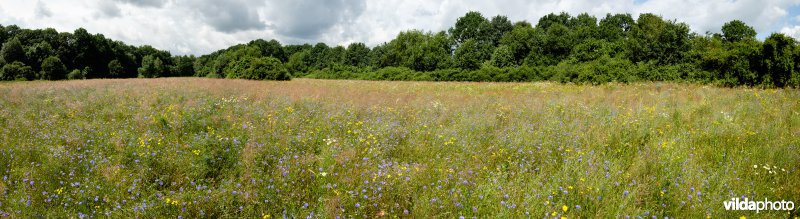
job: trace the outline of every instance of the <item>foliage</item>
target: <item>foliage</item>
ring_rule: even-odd
[[[86,77],[84,73],[80,70],[74,69],[76,70],[74,70],[67,74],[66,78],[69,80],[84,79],[86,79]]]
[[[15,61],[11,63],[4,65],[0,73],[0,77],[4,80],[31,80],[35,79],[35,74],[31,67],[26,65],[19,61]]]
[[[109,72],[109,76],[114,77],[118,77],[124,75],[124,68],[118,60],[112,60],[108,65]]]
[[[165,75],[165,69],[163,63],[161,59],[152,55],[143,56],[142,65],[138,70],[140,78],[155,78],[160,76],[158,75]]]
[[[6,63],[10,64],[14,62],[21,62],[26,60],[25,54],[20,41],[18,38],[13,38],[2,44],[2,48],[0,50],[0,60],[2,60],[2,63]]]
[[[16,26],[0,26],[0,40],[4,46],[0,50],[0,66],[20,62],[37,74],[42,73],[44,61],[50,57],[57,57],[66,69],[80,69],[85,78],[176,77],[272,78],[272,72],[284,79],[281,69],[285,69],[290,76],[337,79],[462,81],[522,81],[553,80],[563,82],[600,84],[610,82],[626,82],[643,80],[666,81],[684,81],[725,86],[798,87],[800,83],[800,49],[795,39],[775,33],[763,41],[756,39],[755,29],[739,20],[732,20],[722,26],[719,33],[693,34],[687,24],[649,13],[640,14],[636,19],[629,14],[608,14],[600,19],[586,13],[574,15],[565,12],[548,14],[540,18],[535,26],[526,21],[513,22],[505,16],[486,17],[479,12],[470,11],[457,19],[453,26],[444,31],[402,30],[391,41],[371,46],[356,41],[347,45],[330,45],[323,43],[295,45],[283,45],[275,39],[258,39],[200,56],[174,55],[147,45],[136,47],[108,39],[99,34],[91,34],[80,28],[71,33],[60,33],[51,28],[36,30],[22,29]],[[15,71],[21,69],[19,63],[9,68]]]
[[[37,78],[43,80],[57,80],[66,78],[67,70],[65,66],[58,57],[52,56],[45,59],[42,63],[41,69],[40,73]]]

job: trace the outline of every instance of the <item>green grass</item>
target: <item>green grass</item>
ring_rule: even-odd
[[[593,86],[546,83],[456,83],[299,80],[276,82],[191,78],[146,79],[0,83],[0,216],[61,218],[87,216],[120,218],[205,217],[349,217],[537,218],[548,217],[587,218],[645,217],[669,218],[794,217],[799,211],[725,211],[722,201],[739,198],[800,201],[800,92],[793,90],[732,89],[683,84],[651,83]]]

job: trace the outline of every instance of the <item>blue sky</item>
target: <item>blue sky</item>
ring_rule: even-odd
[[[567,12],[575,15],[584,11],[601,19],[607,13],[630,13],[635,17],[642,13],[654,13],[669,19],[687,23],[696,33],[718,32],[722,24],[734,19],[742,20],[756,29],[761,40],[773,32],[782,32],[800,39],[800,0],[710,0],[702,1],[680,0],[614,0],[606,1],[584,0],[563,0],[557,1],[535,0],[456,1],[452,0],[328,0],[324,1],[304,0],[46,0],[0,0],[0,25],[17,25],[24,28],[39,28],[52,27],[63,32],[70,32],[82,26],[92,33],[101,33],[107,37],[135,45],[147,44],[179,54],[204,54],[255,39],[276,39],[286,44],[325,42],[330,45],[344,45],[354,42],[365,42],[371,46],[391,40],[402,30],[417,29],[429,31],[445,30],[454,24],[457,18],[472,10],[481,12],[485,16],[506,15],[513,21],[526,20],[535,24],[541,16],[554,12]]]

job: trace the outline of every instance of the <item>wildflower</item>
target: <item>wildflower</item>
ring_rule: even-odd
[[[565,205],[563,205],[562,208],[563,211],[566,212],[568,211],[569,207]]]

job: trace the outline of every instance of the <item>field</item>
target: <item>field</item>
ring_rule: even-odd
[[[250,218],[316,217],[487,218],[651,218],[797,217],[800,210],[789,211],[726,211],[722,202],[735,198],[800,201],[800,92],[794,90],[733,89],[687,84],[661,83],[615,84],[595,86],[548,83],[454,83],[340,81],[299,79],[283,82],[191,78],[13,82],[0,84],[0,216],[60,218],[68,217],[157,218],[239,217]]]

